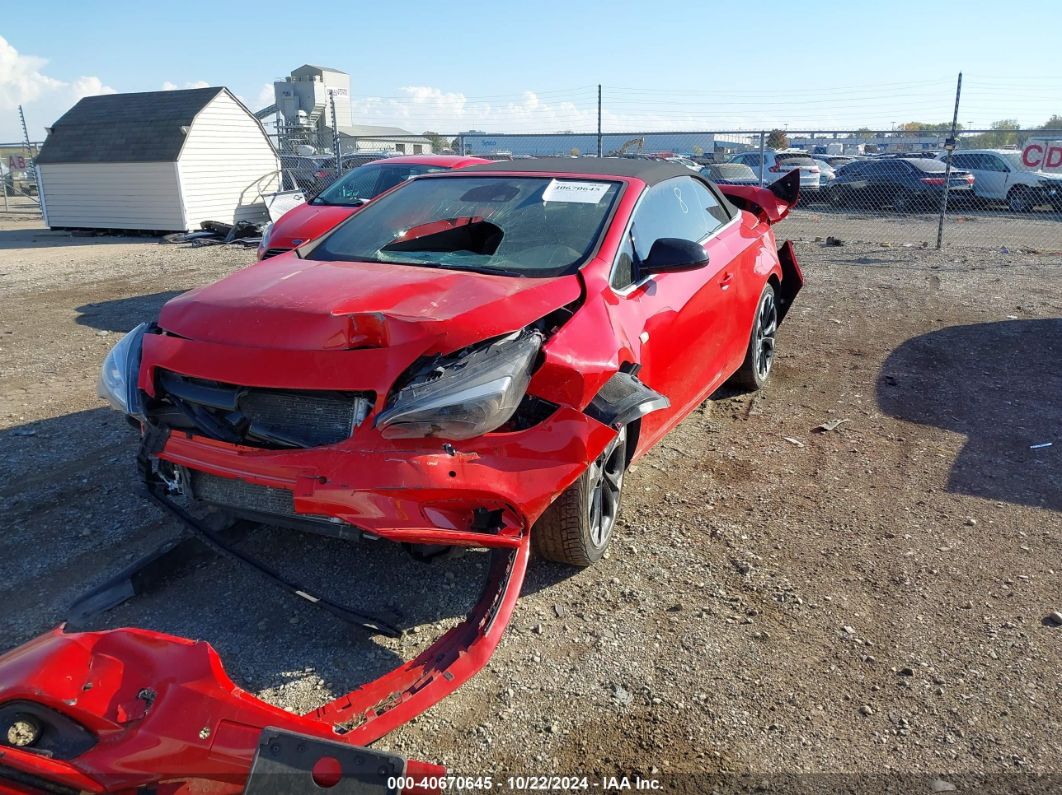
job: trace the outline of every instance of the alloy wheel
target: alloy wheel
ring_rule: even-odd
[[[622,429],[589,468],[588,510],[590,540],[595,549],[603,549],[609,542],[619,510],[622,484],[626,462],[626,429]]]
[[[753,349],[754,364],[758,378],[762,381],[766,380],[772,366],[775,352],[775,337],[778,325],[778,315],[777,306],[773,290],[767,290],[761,301],[754,331]]]

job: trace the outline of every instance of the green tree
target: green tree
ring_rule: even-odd
[[[1038,128],[1039,129],[1062,130],[1062,115],[1057,114],[1053,114],[1045,123]]]
[[[789,148],[789,140],[785,130],[776,128],[769,132],[766,141],[766,146],[772,149],[783,150]]]
[[[990,124],[990,131],[969,137],[963,141],[965,147],[974,148],[993,148],[1012,147],[1017,145],[1020,125],[1016,119],[1004,119],[995,121]]]
[[[437,154],[443,152],[447,147],[447,140],[437,132],[430,131],[426,131],[421,134],[430,141],[433,153]]]
[[[902,123],[896,127],[896,131],[916,133],[919,132],[950,132],[952,125],[951,121],[932,123],[914,121]],[[960,130],[963,128],[961,122],[956,125],[956,130]]]

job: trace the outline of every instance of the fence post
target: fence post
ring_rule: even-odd
[[[942,199],[938,225],[936,248],[938,250],[942,249],[944,223],[946,215],[950,188],[950,178],[952,163],[952,157],[957,141],[957,119],[961,92],[962,78],[961,71],[958,75],[953,117],[950,136],[946,144],[947,156]]]
[[[763,188],[765,177],[764,173],[765,167],[765,159],[764,161],[765,151],[766,133],[762,131],[760,132],[759,153],[759,186]]]
[[[597,157],[602,158],[602,93],[601,84],[598,84],[597,89],[597,136],[596,140],[597,150]]]

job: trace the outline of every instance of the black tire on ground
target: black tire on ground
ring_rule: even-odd
[[[758,303],[745,358],[740,368],[730,379],[731,385],[750,391],[757,391],[764,386],[769,377],[774,358],[775,338],[778,325],[778,314],[775,290],[771,283],[767,283],[764,287]]]
[[[578,479],[548,508],[531,530],[532,547],[538,555],[549,560],[574,566],[585,567],[597,562],[604,555],[611,539],[620,507],[623,477],[627,462],[626,446],[627,434],[623,427],[616,437]]]
[[[900,190],[892,200],[892,204],[895,211],[901,213],[906,213],[910,212],[914,209],[915,199],[912,193],[906,190]]]
[[[1007,198],[1008,207],[1012,212],[1021,213],[1027,213],[1033,211],[1035,204],[1035,199],[1031,191],[1021,186],[1016,186],[1009,191]]]

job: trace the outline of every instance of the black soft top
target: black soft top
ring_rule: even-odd
[[[574,158],[554,157],[525,159],[510,161],[496,161],[486,164],[478,164],[461,169],[459,173],[478,172],[518,172],[556,174],[581,174],[637,178],[652,186],[672,177],[687,176],[698,178],[698,173],[680,164],[659,160],[620,158]]]

